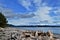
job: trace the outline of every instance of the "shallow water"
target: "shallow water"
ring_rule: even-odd
[[[35,30],[40,30],[46,32],[49,30],[51,30],[51,32],[55,33],[60,34],[60,27],[14,27],[18,29],[30,30],[37,31]]]

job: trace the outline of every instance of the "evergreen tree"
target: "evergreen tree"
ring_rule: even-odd
[[[0,12],[0,27],[6,27],[7,21],[4,15]]]

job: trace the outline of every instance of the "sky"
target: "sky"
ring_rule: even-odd
[[[2,12],[4,14],[8,21],[8,24],[19,25],[60,25],[60,0],[0,0],[0,12]]]

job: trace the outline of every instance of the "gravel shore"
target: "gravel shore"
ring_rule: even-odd
[[[26,30],[19,29],[7,27],[8,28],[0,28],[0,40],[60,40],[60,34],[54,34],[50,31],[46,32],[38,31]]]

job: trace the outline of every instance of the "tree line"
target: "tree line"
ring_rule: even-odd
[[[7,23],[7,19],[6,18],[2,13],[1,11],[0,13],[0,27],[4,27],[2,28],[6,27]]]

